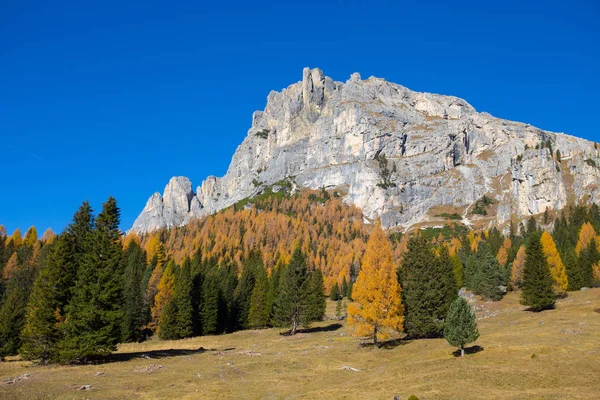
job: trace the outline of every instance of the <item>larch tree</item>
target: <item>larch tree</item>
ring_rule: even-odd
[[[461,297],[457,297],[451,305],[447,316],[444,331],[444,336],[450,345],[455,347],[459,347],[461,352],[461,356],[464,356],[464,349],[466,344],[473,342],[480,336],[477,328],[476,317],[472,311],[467,301]]]
[[[349,305],[348,310],[349,325],[354,328],[355,335],[371,337],[376,346],[379,339],[384,339],[388,337],[389,331],[402,332],[404,320],[404,307],[402,303],[402,289],[398,281],[396,270],[392,257],[391,245],[379,222],[371,234],[362,262],[362,266],[352,289],[352,298],[354,302]]]
[[[510,283],[513,289],[521,287],[523,276],[523,270],[525,263],[525,256],[526,250],[524,245],[521,245],[518,250],[515,259],[512,264]]]
[[[528,306],[534,311],[540,311],[554,307],[555,301],[555,295],[553,291],[553,281],[551,275],[549,266],[543,251],[539,232],[536,232],[530,236],[528,245],[526,249],[526,255],[523,276],[521,299],[521,303]]]
[[[152,319],[152,326],[158,329],[158,324],[160,320],[163,309],[171,299],[173,295],[175,287],[175,268],[178,268],[173,261],[169,261],[157,286],[157,291],[151,311]]]
[[[579,232],[578,240],[576,246],[576,252],[579,257],[581,252],[588,248],[592,240],[596,238],[596,233],[591,223],[586,221],[582,226]]]
[[[556,293],[565,293],[568,288],[568,278],[566,273],[566,269],[563,263],[554,241],[551,236],[547,231],[544,231],[541,236],[541,243],[544,254],[547,260],[554,283],[554,289]]]
[[[38,235],[35,226],[31,226],[26,232],[24,239],[24,245],[31,247],[38,241]]]

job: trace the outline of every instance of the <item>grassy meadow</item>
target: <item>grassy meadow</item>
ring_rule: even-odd
[[[480,337],[466,357],[454,357],[452,349],[444,339],[389,341],[384,348],[361,347],[362,339],[353,337],[345,321],[327,320],[293,337],[280,335],[281,329],[254,330],[175,341],[152,340],[138,344],[122,344],[109,363],[78,366],[36,366],[15,358],[0,363],[0,399],[325,399],[393,399],[395,395],[404,400],[414,393],[420,400],[436,399],[600,399],[600,313],[593,311],[600,306],[600,288],[568,294],[568,298],[559,300],[556,309],[539,313],[524,311],[518,300],[519,293],[510,293],[498,303],[476,301]],[[327,315],[335,315],[335,303],[328,303]],[[14,383],[6,382],[21,377]]]

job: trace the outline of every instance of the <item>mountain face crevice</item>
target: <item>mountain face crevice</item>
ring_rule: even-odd
[[[504,120],[477,111],[465,101],[456,97],[414,92],[402,86],[374,77],[364,80],[355,72],[346,83],[333,81],[320,70],[304,68],[302,80],[279,92],[273,91],[268,95],[266,109],[254,113],[248,134],[234,154],[227,173],[221,178],[210,176],[194,192],[190,181],[184,177],[172,178],[162,195],[155,193],[134,223],[133,230],[143,234],[160,228],[184,225],[191,219],[211,214],[261,192],[265,187],[290,178],[298,187],[317,188],[343,188],[345,202],[357,205],[369,220],[380,218],[383,226],[404,228],[445,223],[437,214],[452,212],[462,214],[464,224],[503,225],[513,216],[520,218],[544,212],[546,208],[559,211],[571,201],[599,201],[599,155],[594,143],[568,135],[540,130],[528,124]],[[494,201],[487,216],[472,214],[469,208],[484,195]],[[389,173],[385,177],[377,160],[382,154],[387,160]],[[556,155],[556,150],[560,150],[560,161]]]

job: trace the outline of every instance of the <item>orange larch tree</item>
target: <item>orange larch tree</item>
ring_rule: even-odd
[[[348,307],[349,325],[354,328],[357,335],[372,337],[375,345],[378,341],[378,337],[385,339],[390,330],[399,332],[403,330],[404,315],[404,309],[401,299],[401,288],[397,278],[396,269],[392,257],[391,245],[379,222],[371,234],[367,245],[367,249],[363,258],[362,265],[352,292],[352,297],[355,302]]]
[[[568,280],[565,267],[557,250],[555,243],[550,234],[546,231],[544,231],[541,236],[542,249],[547,260],[554,283],[554,289],[556,293],[566,293],[568,286]]]
[[[521,286],[522,279],[523,275],[523,270],[525,262],[525,258],[526,250],[524,245],[521,245],[517,253],[512,265],[511,275],[510,282],[513,288],[516,288]]]

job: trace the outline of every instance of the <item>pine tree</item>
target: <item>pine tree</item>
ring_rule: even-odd
[[[527,221],[527,235],[530,235],[536,232],[538,228],[537,223],[534,217],[532,215]]]
[[[324,291],[324,282],[321,270],[316,269],[310,272],[309,281],[307,286],[306,299],[306,308],[301,317],[301,322],[304,327],[309,327],[312,322],[322,321],[326,307],[326,301]]]
[[[556,293],[565,293],[568,288],[568,280],[565,267],[562,261],[555,244],[551,236],[548,232],[544,231],[541,236],[541,243],[543,251],[549,265],[551,274],[554,282],[554,289]]]
[[[479,282],[479,286],[475,289],[476,294],[480,295],[487,299],[496,301],[501,299],[503,295],[503,292],[500,287],[504,285],[504,273],[502,272],[502,268],[495,257],[488,250],[482,250],[479,257],[480,263],[480,270],[481,278]]]
[[[464,356],[464,346],[469,343],[474,342],[479,336],[476,320],[476,317],[471,310],[469,305],[465,299],[461,297],[457,297],[453,302],[450,307],[446,320],[444,331],[444,336],[450,345],[455,347],[459,347],[461,351],[461,356]]]
[[[272,306],[272,302],[269,291],[269,280],[265,269],[263,268],[257,271],[255,283],[250,302],[250,309],[248,319],[248,325],[252,328],[263,328],[269,325]]]
[[[297,331],[306,308],[306,300],[307,287],[309,282],[305,256],[299,245],[294,251],[290,262],[282,272],[279,288],[279,293],[275,305],[275,318],[284,326],[291,326],[290,334],[294,335]]]
[[[354,283],[351,280],[348,284],[348,289],[346,293],[346,298],[347,296],[348,301],[353,301],[353,297],[352,296]]]
[[[122,277],[121,262],[122,253],[119,228],[120,211],[114,198],[109,196],[96,220],[95,229],[83,245],[86,251],[82,252],[81,263],[78,267],[76,283],[73,290],[73,295],[66,309],[67,316],[62,327],[63,336],[58,345],[60,360],[64,362],[84,361],[91,358],[104,357],[116,349],[116,345],[121,336],[122,311],[120,302],[122,289],[120,281]]]
[[[443,322],[447,314],[450,305],[457,295],[456,284],[453,271],[446,250],[443,262],[435,256],[431,247],[422,236],[412,237],[409,243],[407,252],[404,256],[403,262],[399,273],[402,282],[404,306],[406,311],[405,330],[410,337],[431,337],[440,336],[443,332]]]
[[[347,297],[348,289],[348,283],[346,279],[346,275],[345,277],[344,275],[342,283],[341,290],[340,294],[342,298],[345,297]]]
[[[403,328],[404,316],[404,307],[401,300],[402,289],[398,281],[392,257],[391,246],[381,227],[379,222],[370,236],[362,262],[362,266],[352,291],[352,297],[356,303],[350,304],[348,308],[349,324],[357,335],[371,337],[376,346],[379,338],[385,338],[389,335],[389,331],[401,332]]]
[[[149,317],[149,312],[144,300],[145,294],[144,275],[147,268],[146,263],[146,253],[135,241],[131,241],[127,247],[123,259],[124,265],[123,286],[123,307],[122,340],[125,342],[140,341],[143,337],[143,328],[147,324]]]
[[[336,318],[339,320],[343,319],[342,318],[342,300],[340,299],[338,299],[336,303]]]
[[[222,324],[220,321],[220,315],[222,319],[223,306],[221,297],[218,277],[213,270],[206,275],[203,283],[202,292],[201,315],[201,319],[202,333],[205,335],[218,333]]]
[[[329,293],[330,300],[335,301],[342,297],[340,295],[340,290],[338,285],[336,281],[330,290],[330,295]]]
[[[553,282],[548,264],[544,255],[540,239],[540,234],[536,233],[530,236],[529,243],[526,249],[525,267],[524,265],[521,300],[522,304],[529,306],[534,311],[541,311],[549,308],[553,308],[555,303],[555,296],[552,288]]]

